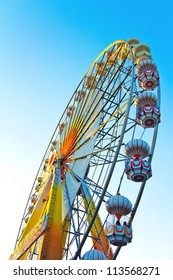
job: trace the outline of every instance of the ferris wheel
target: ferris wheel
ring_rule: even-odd
[[[9,259],[24,260],[66,260],[75,259],[86,260],[106,260],[116,259],[121,248],[129,244],[132,240],[132,223],[140,201],[146,182],[152,175],[151,163],[157,136],[158,125],[160,121],[160,97],[159,74],[151,55],[150,48],[136,39],[116,41],[107,47],[95,60],[85,74],[72,96],[54,132],[41,163],[31,190],[21,223],[14,250]]]

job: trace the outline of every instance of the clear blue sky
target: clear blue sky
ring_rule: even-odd
[[[173,134],[172,130],[173,126],[173,90],[172,73],[173,57],[172,53],[173,45],[172,28],[173,24],[172,15],[172,2],[167,0],[161,2],[153,1],[118,1],[112,0],[106,1],[100,0],[93,1],[23,0],[0,0],[0,134],[0,155],[1,205],[0,259],[7,259],[13,249],[18,229],[29,193],[39,165],[50,138],[61,115],[71,96],[85,72],[92,62],[107,45],[119,39],[128,39],[134,37],[149,45],[161,76],[161,122],[154,156],[152,164],[153,170],[153,177],[148,181],[134,224],[134,241],[120,253],[119,259],[173,259],[173,226],[172,222],[173,204],[172,162],[173,154],[172,144]]]

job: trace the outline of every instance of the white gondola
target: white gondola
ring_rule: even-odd
[[[25,218],[24,220],[26,224],[27,223],[30,217],[30,214],[28,214]]]
[[[138,62],[141,61],[145,59],[151,59],[151,55],[150,48],[146,45],[142,43],[139,43],[138,45],[137,43],[134,49],[134,51],[135,59],[136,63],[140,63]]]
[[[88,251],[83,255],[82,260],[106,260],[106,257],[101,251],[97,250],[92,250]]]
[[[135,101],[136,111],[136,119],[137,123],[145,128],[155,127],[160,121],[160,111],[157,106],[157,99],[156,95],[152,92],[143,92],[139,94],[138,95]]]
[[[82,90],[78,91],[77,94],[76,101],[81,101],[85,96],[86,92]]]
[[[96,74],[99,76],[104,76],[106,74],[107,70],[107,69],[104,62],[98,62],[96,65]]]
[[[159,74],[157,68],[155,64],[152,60],[146,59],[141,59],[143,60],[139,60],[139,62],[136,67],[137,71],[138,77],[139,86],[145,90],[154,90],[159,84]]]
[[[121,220],[122,216],[125,216],[129,214],[132,210],[132,205],[129,199],[119,194],[117,195],[109,197],[111,198],[107,201],[106,205],[106,208],[109,214],[110,214],[107,219],[106,221],[105,230],[106,235],[111,244],[117,246],[123,246],[127,245],[127,243],[131,242],[132,238],[132,228],[127,225],[126,223],[122,224],[121,225]]]
[[[106,223],[105,228],[105,232],[107,237],[112,245],[117,246],[124,246],[126,245],[132,241],[132,228],[126,224],[125,223],[121,224],[118,220],[116,223],[114,216],[109,216],[109,218],[107,222]]]
[[[124,215],[128,215],[131,211],[132,209],[132,205],[128,198],[119,194],[118,195],[112,196],[109,199],[106,204],[106,208],[109,213],[109,214],[114,215],[116,216],[118,220]]]
[[[88,89],[94,89],[96,86],[96,79],[95,75],[91,75],[87,77],[86,82],[85,84]]]
[[[112,66],[116,65],[116,64],[118,60],[117,52],[114,50],[110,50],[106,52],[106,61],[108,66]]]
[[[31,198],[31,201],[34,205],[36,203],[38,199],[38,195],[34,194]]]
[[[140,139],[134,139],[132,140],[131,140],[126,144],[124,148],[126,156],[129,158],[134,159],[141,159],[146,157],[147,156],[148,156],[150,149],[149,145],[144,140]]]
[[[142,182],[148,179],[152,176],[151,164],[146,160],[142,159],[149,155],[150,149],[149,145],[143,140],[141,139],[133,139],[128,142],[125,146],[125,153],[128,158],[125,162],[125,172],[127,176],[127,178],[135,182]]]
[[[66,126],[66,123],[61,123],[60,126],[60,133],[62,133]]]
[[[75,108],[74,106],[69,106],[67,112],[67,117],[70,118],[71,117],[73,112]]]
[[[126,174],[128,179],[133,181],[136,182],[142,182],[147,180],[152,176],[152,172],[151,165],[147,160],[140,159],[136,159],[134,160],[127,160],[125,164],[125,172]]]
[[[28,210],[29,213],[32,213],[34,208],[34,204],[33,203],[29,205]]]

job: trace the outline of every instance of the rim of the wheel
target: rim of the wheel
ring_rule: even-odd
[[[62,198],[63,202],[61,208],[57,208],[61,213],[61,244],[60,253],[57,258],[62,259],[81,259],[86,251],[96,250],[100,251],[109,259],[116,259],[121,247],[126,243],[114,240],[110,242],[105,233],[106,224],[109,214],[105,211],[105,203],[112,196],[126,191],[125,185],[126,177],[136,183],[142,182],[133,198],[134,204],[131,214],[126,217],[127,224],[131,226],[145,186],[146,181],[149,177],[150,166],[157,136],[160,102],[160,88],[158,83],[154,88],[152,81],[144,81],[143,76],[139,76],[143,88],[139,86],[139,77],[136,69],[141,63],[143,68],[147,60],[147,67],[152,64],[146,50],[143,60],[137,57],[136,50],[141,48],[137,42],[133,41],[118,40],[107,47],[96,59],[89,68],[73,94],[55,130],[44,155],[38,171],[25,209],[16,243],[17,248],[22,240],[26,239],[29,232],[29,225],[36,225],[36,218],[33,218],[33,213],[37,208],[37,202],[50,192],[52,181],[57,180],[61,186]],[[150,151],[147,155],[147,161],[143,160],[141,154],[135,158],[131,159],[125,154],[124,149],[129,140],[133,141],[132,148],[136,147],[136,143],[143,148],[145,141],[140,142],[135,139],[145,139],[149,140]],[[51,255],[42,254],[39,250],[40,246],[47,248],[42,236],[46,235],[46,223],[44,218],[45,227],[37,239],[33,240],[33,249],[29,259],[49,259]],[[49,197],[42,207],[42,213],[49,221],[51,201]],[[146,96],[144,87],[151,87],[152,94],[147,95],[147,101],[157,102],[157,106],[146,103]],[[135,171],[137,164],[141,166],[141,171]],[[112,177],[115,181],[115,188],[112,184]],[[114,250],[112,244],[117,246]],[[21,256],[27,253],[23,251]],[[126,162],[126,169],[123,168]]]

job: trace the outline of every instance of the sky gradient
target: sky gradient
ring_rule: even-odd
[[[13,250],[19,226],[32,184],[41,160],[58,121],[62,114],[70,98],[81,79],[92,62],[107,45],[119,39],[129,39],[134,37],[151,48],[152,56],[158,67],[161,84],[161,122],[152,165],[153,177],[148,181],[136,216],[133,224],[134,234],[133,242],[120,252],[119,259],[173,259],[173,227],[172,223],[173,205],[172,161],[173,155],[172,143],[173,135],[173,118],[172,114],[173,94],[172,71],[173,60],[172,51],[173,42],[172,33],[172,2],[167,0],[161,4],[154,1],[137,2],[123,1],[123,7],[121,1],[110,0],[109,2],[101,0],[83,2],[79,1],[31,0],[0,0],[0,130],[1,134],[0,141],[0,155],[1,201],[0,208],[1,212],[0,253],[0,259],[7,259]]]

